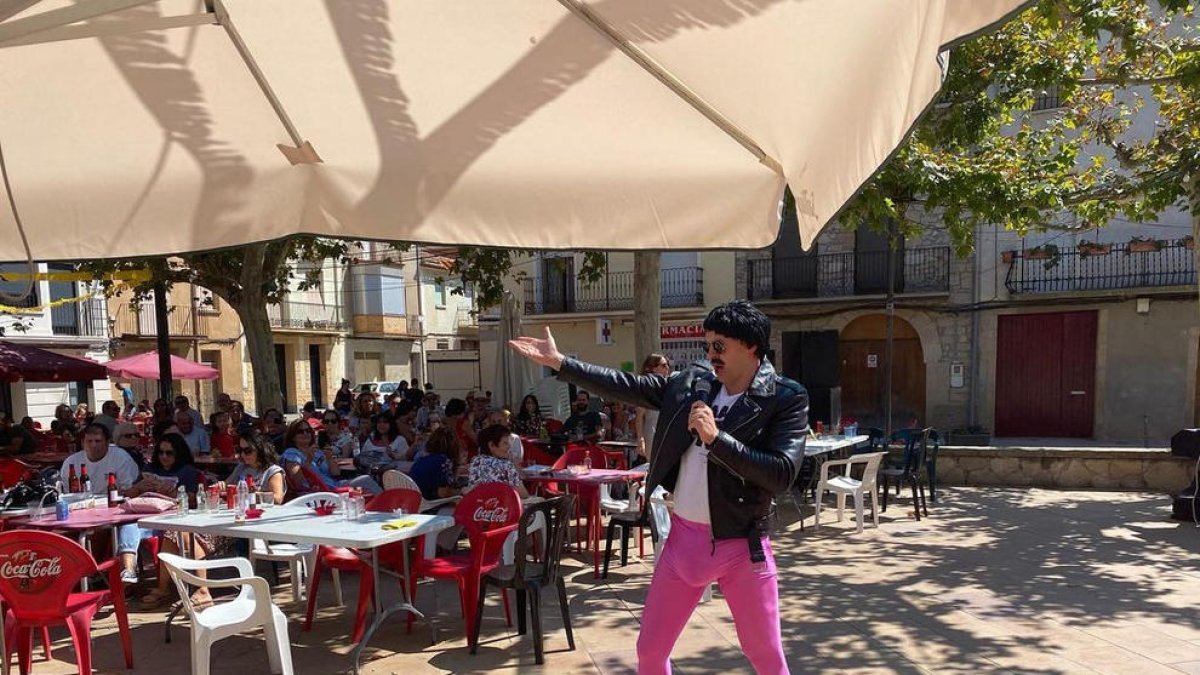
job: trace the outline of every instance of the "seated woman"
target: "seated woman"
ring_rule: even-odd
[[[289,425],[284,435],[284,445],[287,449],[281,455],[282,464],[287,475],[298,484],[310,490],[320,490],[319,486],[310,485],[300,467],[306,467],[313,472],[329,487],[349,487],[360,488],[373,495],[383,490],[371,476],[360,476],[347,480],[334,479],[333,472],[337,464],[331,449],[322,449],[316,444],[314,431],[305,419],[298,419]]]
[[[143,473],[142,479],[121,493],[128,498],[154,493],[169,497],[175,497],[179,485],[183,485],[189,496],[189,502],[194,505],[196,492],[200,487],[200,474],[194,465],[194,460],[186,440],[177,433],[166,433],[156,443],[151,462]],[[160,573],[156,589],[142,598],[141,602],[145,608],[157,607],[170,598],[168,586],[170,575]],[[208,549],[204,550],[205,542],[199,536],[194,547],[197,560],[205,557],[205,553],[215,551],[211,540],[207,541]],[[171,537],[161,537],[160,550],[175,553],[179,550],[175,539]],[[159,533],[150,530],[140,529],[141,539],[146,539]],[[211,604],[210,596],[200,599]]]
[[[334,456],[345,459],[351,459],[358,455],[360,450],[359,444],[353,433],[347,428],[343,428],[342,420],[337,411],[328,408],[322,415],[322,429],[317,433],[318,445],[322,448],[332,448]]]
[[[213,454],[220,457],[233,458],[237,447],[237,435],[234,428],[231,415],[227,412],[220,411],[210,415],[210,444]]]
[[[454,496],[461,493],[461,486],[456,474],[456,461],[459,451],[452,432],[448,427],[440,427],[431,432],[425,446],[425,455],[416,461],[409,471],[409,475],[417,484],[424,498],[430,500]]]
[[[274,504],[282,504],[285,498],[286,488],[283,469],[280,465],[279,458],[274,446],[259,433],[252,431],[246,431],[239,436],[237,452],[240,460],[228,478],[216,484],[223,493],[227,484],[237,485],[241,479],[253,479],[256,491],[263,493],[271,493]]]
[[[389,415],[376,415],[371,422],[371,433],[363,443],[355,463],[362,470],[370,471],[386,467],[395,462],[410,460],[410,450],[408,442],[404,436],[400,434],[395,422]]]
[[[545,422],[540,412],[540,405],[536,396],[529,394],[523,399],[519,410],[513,422],[513,429],[517,434],[527,437],[537,438],[543,433]]]
[[[520,472],[509,456],[509,430],[501,424],[492,424],[479,432],[479,454],[474,457],[469,466],[468,491],[483,483],[496,482],[512,486],[525,500],[529,495],[521,479]]]
[[[186,441],[179,433],[166,433],[157,441],[151,460],[141,475],[141,480],[122,492],[125,497],[134,497],[151,492],[174,498],[177,493],[178,486],[183,485],[193,502],[202,476],[194,464],[194,458]]]

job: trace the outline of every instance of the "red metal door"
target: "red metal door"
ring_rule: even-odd
[[[1093,436],[1094,408],[1095,356],[1097,316],[1094,311],[1000,316],[998,324],[995,430],[996,436],[1049,437],[1089,437]]]

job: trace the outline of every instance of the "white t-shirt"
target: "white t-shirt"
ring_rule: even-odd
[[[681,463],[674,496],[674,510],[677,515],[689,521],[705,524],[711,524],[711,520],[708,493],[708,480],[707,467],[709,450],[698,440],[685,453]],[[711,404],[718,427],[742,394],[729,395],[723,385]]]
[[[409,448],[407,441],[403,436],[398,436],[388,445],[377,445],[373,439],[369,438],[362,443],[361,452],[365,453],[372,452],[389,452],[393,459],[407,459]]]
[[[64,461],[60,471],[61,479],[66,488],[70,469],[74,465],[76,476],[81,475],[81,466],[86,464],[88,476],[91,482],[92,494],[96,496],[107,496],[107,473],[114,473],[118,488],[123,489],[131,486],[141,478],[137,466],[126,451],[114,445],[110,445],[107,454],[98,462],[89,461],[84,451],[75,452]]]

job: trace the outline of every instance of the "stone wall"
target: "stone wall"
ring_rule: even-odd
[[[943,485],[1076,488],[1101,488],[1147,490],[1176,493],[1188,485],[1196,461],[1171,456],[1167,449],[1030,448],[961,447],[948,446],[940,449],[937,461],[938,482]]]

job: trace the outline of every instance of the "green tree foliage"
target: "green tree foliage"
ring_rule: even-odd
[[[963,43],[953,50],[942,96],[906,143],[844,213],[843,222],[899,223],[905,234],[914,234],[925,222],[945,226],[960,255],[972,251],[975,225],[994,222],[1021,233],[1048,228],[1095,228],[1116,217],[1145,222],[1173,205],[1190,209],[1195,230],[1200,203],[1197,178],[1200,147],[1200,36],[1196,35],[1195,4],[1178,0],[1042,0],[998,31]],[[1158,115],[1152,132],[1130,128],[1135,116],[1143,110]],[[1031,114],[1038,95],[1057,95],[1058,107]]]

